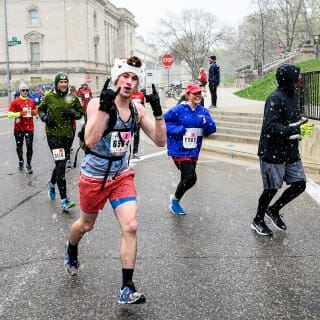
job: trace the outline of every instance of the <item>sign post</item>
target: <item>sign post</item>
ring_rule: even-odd
[[[164,54],[161,58],[162,65],[166,68],[167,68],[168,72],[168,86],[169,84],[169,70],[172,66],[174,62],[174,56],[171,54]]]

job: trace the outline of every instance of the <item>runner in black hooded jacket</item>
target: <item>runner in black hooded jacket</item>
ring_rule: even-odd
[[[300,71],[298,66],[287,64],[283,64],[277,69],[276,76],[278,86],[276,90],[270,94],[266,101],[258,151],[258,155],[260,158],[260,166],[264,189],[259,199],[258,207],[256,216],[251,224],[251,228],[261,235],[271,236],[272,232],[264,222],[265,213],[271,219],[275,227],[281,230],[286,230],[286,225],[281,219],[279,213],[280,209],[295,198],[305,190],[306,186],[306,179],[298,147],[301,131],[301,125],[305,124],[306,120],[301,119],[300,109],[296,90],[296,86],[298,82]],[[285,190],[277,201],[271,207],[269,204],[279,189],[281,189],[283,182],[291,186]]]

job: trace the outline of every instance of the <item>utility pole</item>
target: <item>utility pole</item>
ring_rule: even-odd
[[[4,14],[5,32],[5,39],[6,57],[6,76],[7,86],[8,102],[8,106],[10,105],[11,101],[11,94],[10,81],[10,77],[9,58],[9,52],[8,39],[8,35],[7,16],[7,9],[6,0],[4,0],[3,4],[4,6]]]

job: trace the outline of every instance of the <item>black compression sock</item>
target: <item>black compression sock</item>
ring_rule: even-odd
[[[133,284],[132,280],[133,276],[134,269],[122,269],[122,273],[123,281],[122,288],[120,289],[122,289],[126,286],[131,287]]]
[[[78,245],[72,245],[69,240],[68,249],[68,254],[69,254],[71,258],[77,258],[78,254]]]

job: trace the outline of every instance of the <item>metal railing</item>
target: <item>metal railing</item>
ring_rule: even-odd
[[[311,72],[302,73],[302,78],[303,86],[300,90],[300,106],[302,111],[302,115],[307,118],[316,120],[320,120],[320,71],[315,71]]]

